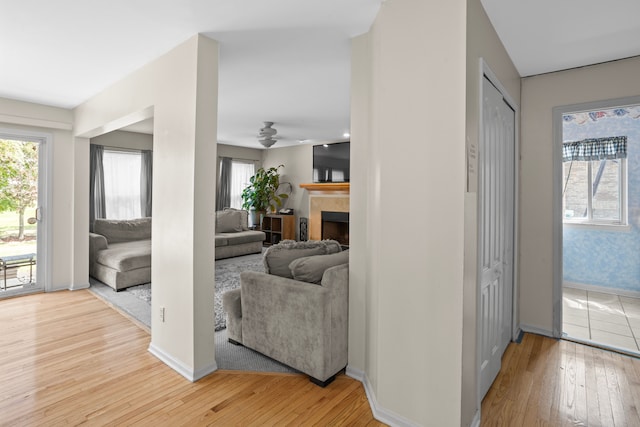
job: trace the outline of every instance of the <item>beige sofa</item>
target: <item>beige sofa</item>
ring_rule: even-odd
[[[89,234],[89,252],[90,260],[89,267],[91,276],[118,291],[128,287],[151,282],[151,218],[141,218],[129,220],[118,220],[96,219],[94,226],[94,232]]]
[[[348,251],[341,251],[337,241],[301,242],[284,241],[269,248],[264,254],[266,273],[249,271],[241,272],[241,288],[223,293],[223,306],[227,316],[227,331],[230,342],[251,348],[310,376],[312,381],[321,386],[328,385],[347,364],[348,352]]]

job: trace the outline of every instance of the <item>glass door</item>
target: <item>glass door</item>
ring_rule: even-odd
[[[43,290],[42,280],[38,280],[38,230],[41,214],[39,201],[40,165],[40,141],[31,139],[0,134],[0,297],[9,296]]]

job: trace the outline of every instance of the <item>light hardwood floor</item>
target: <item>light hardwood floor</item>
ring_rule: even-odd
[[[218,371],[195,383],[187,381],[148,352],[149,334],[87,291],[64,291],[0,300],[0,426],[91,425],[197,426],[202,425],[358,425],[377,426],[382,424],[374,420],[362,384],[341,374],[332,384],[323,389],[310,383],[306,376],[295,374],[277,374]]]
[[[526,333],[521,344],[510,343],[503,357],[503,368],[482,403],[482,426],[640,426],[640,359],[563,340],[556,340]]]
[[[63,292],[39,294],[0,301],[0,426],[79,425],[151,425],[155,426],[240,425],[383,425],[374,420],[361,383],[342,375],[325,390],[314,385],[303,375],[218,371],[195,383],[189,382],[159,361],[147,351],[149,334],[87,291]],[[482,404],[482,426],[640,426],[640,360],[626,356],[566,341],[559,341],[526,333],[521,344],[510,344],[503,358],[503,368]]]

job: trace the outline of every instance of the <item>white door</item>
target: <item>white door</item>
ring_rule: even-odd
[[[482,109],[483,131],[481,136],[479,155],[480,176],[479,185],[479,205],[480,315],[480,378],[481,398],[485,395],[500,370],[502,355],[510,341],[512,317],[514,216],[515,148],[515,113],[492,83],[485,77],[483,81],[483,98]]]

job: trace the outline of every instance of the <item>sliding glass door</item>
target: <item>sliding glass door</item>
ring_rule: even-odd
[[[41,172],[41,164],[43,139],[0,133],[0,297],[44,290],[44,282],[39,276],[39,247],[42,247],[39,229],[42,221],[42,204],[40,200],[40,190],[43,179]]]

